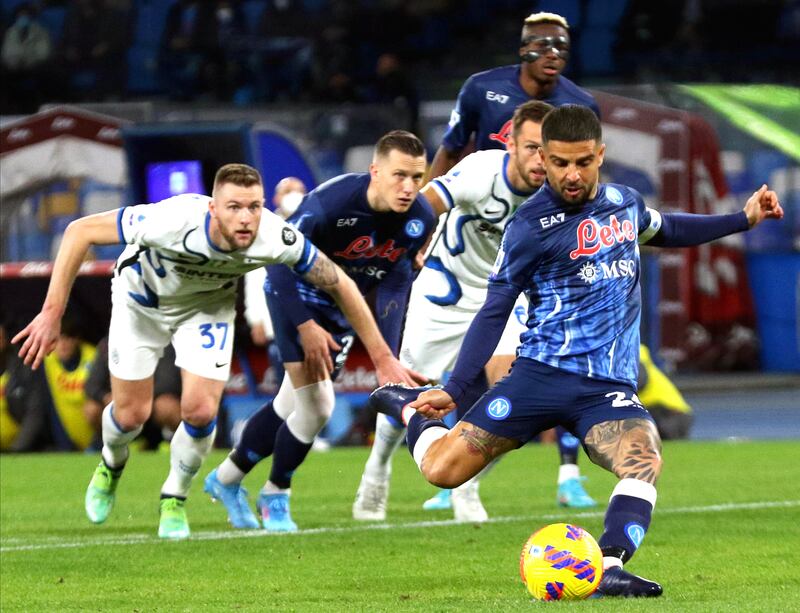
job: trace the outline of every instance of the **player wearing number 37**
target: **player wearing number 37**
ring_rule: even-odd
[[[488,287],[487,298],[468,329],[451,377],[443,389],[414,390],[390,385],[373,392],[370,402],[377,409],[406,423],[409,449],[427,481],[442,487],[457,487],[480,472],[499,455],[519,447],[544,430],[560,424],[581,440],[591,460],[620,479],[611,494],[600,543],[605,571],[597,591],[606,596],[658,596],[663,592],[660,584],[634,575],[621,568],[642,544],[656,501],[656,484],[662,468],[661,444],[655,422],[636,397],[641,302],[639,283],[639,243],[665,247],[693,246],[749,229],[766,219],[784,217],[777,195],[764,185],[748,199],[741,212],[725,215],[661,214],[645,205],[639,193],[624,185],[599,183],[599,170],[605,150],[597,116],[585,106],[563,105],[547,113],[542,123],[542,157],[547,183],[521,206],[505,229]],[[490,358],[521,291],[530,299],[527,322],[511,373],[475,402],[453,429],[448,429],[439,418],[456,407]]]
[[[286,264],[310,283],[331,294],[364,343],[382,381],[409,380],[407,372],[392,355],[355,283],[299,232],[264,208],[264,191],[260,174],[244,164],[227,164],[217,171],[211,197],[188,193],[153,204],[136,205],[78,219],[68,226],[55,261],[52,276],[42,310],[11,342],[24,341],[18,354],[35,369],[55,345],[71,287],[90,246],[123,242],[129,244],[117,262],[112,283],[112,310],[109,334],[109,362],[113,400],[102,412],[102,457],[85,495],[86,514],[93,523],[104,523],[113,507],[117,485],[128,457],[128,444],[139,434],[152,409],[153,373],[164,347],[171,342],[176,350],[176,364],[182,371],[181,423],[171,442],[171,468],[161,491],[159,537],[186,538],[190,533],[184,504],[193,478],[213,445],[219,401],[229,374],[232,351],[236,288],[239,277],[251,270],[270,264]]]

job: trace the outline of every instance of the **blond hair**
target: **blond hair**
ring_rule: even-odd
[[[524,26],[532,26],[542,24],[555,24],[569,30],[569,25],[566,19],[562,16],[554,13],[546,12],[539,12],[537,13],[533,13],[524,20]]]

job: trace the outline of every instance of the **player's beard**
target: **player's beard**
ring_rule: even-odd
[[[539,178],[532,175],[529,169],[524,166],[518,159],[514,159],[514,163],[516,167],[519,176],[528,188],[532,191],[538,190],[543,184],[546,178],[543,167],[539,167],[541,174]]]
[[[237,235],[236,231],[229,232],[220,225],[220,233],[233,250],[241,250],[249,248],[255,240],[256,234],[254,230],[250,230],[250,235],[248,239],[243,236]]]

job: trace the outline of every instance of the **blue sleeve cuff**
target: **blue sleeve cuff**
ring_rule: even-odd
[[[117,216],[117,227],[120,243],[126,243],[126,241],[122,227],[122,216],[127,207],[123,207],[119,209]]]

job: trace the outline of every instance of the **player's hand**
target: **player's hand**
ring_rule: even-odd
[[[451,396],[442,389],[431,389],[420,394],[415,401],[411,402],[409,406],[415,409],[426,417],[433,419],[440,419],[457,407]]]
[[[776,192],[769,190],[767,185],[763,184],[747,201],[745,205],[744,210],[751,228],[757,225],[766,219],[783,219],[784,213],[777,196]]]
[[[53,313],[42,311],[21,331],[10,341],[15,344],[25,338],[25,340],[18,354],[25,364],[31,366],[33,370],[37,369],[46,355],[52,351],[60,334],[60,326],[61,318]]]
[[[333,338],[331,334],[311,319],[297,326],[305,358],[304,362],[307,373],[320,376],[324,379],[329,377],[334,367],[331,351],[337,351],[342,348]]]
[[[389,383],[400,383],[411,387],[415,387],[428,382],[427,377],[409,368],[403,366],[394,356],[388,355],[386,358],[379,360],[375,363],[376,374],[379,386]]]

